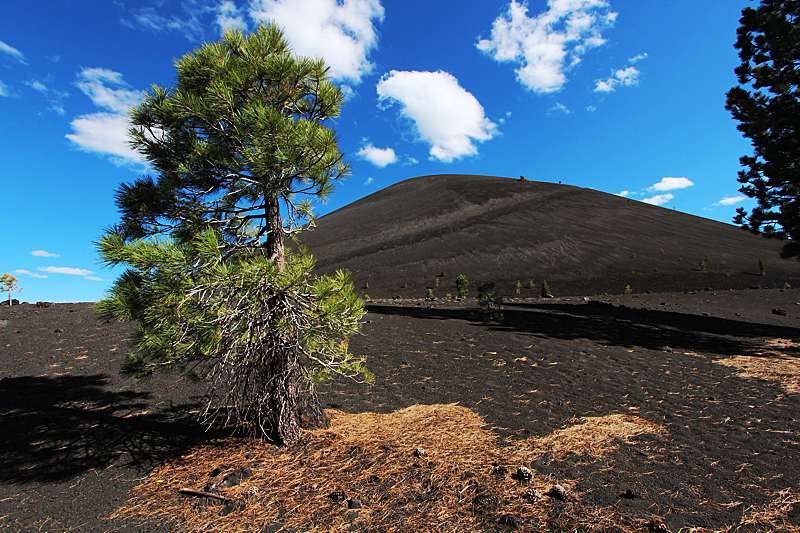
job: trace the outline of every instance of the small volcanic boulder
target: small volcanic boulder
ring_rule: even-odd
[[[414,450],[413,455],[416,457],[421,458],[428,457],[428,454],[425,449],[421,448],[418,448]]]

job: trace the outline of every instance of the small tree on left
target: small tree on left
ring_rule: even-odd
[[[18,280],[15,276],[5,273],[0,277],[0,292],[9,292],[9,299],[8,301],[9,305],[12,305],[12,296],[13,292],[21,292],[21,289],[18,289]]]
[[[302,194],[323,199],[348,170],[328,122],[339,115],[344,96],[328,79],[324,61],[293,56],[280,28],[266,24],[250,35],[228,30],[219,42],[207,44],[177,61],[177,84],[172,88],[153,87],[141,105],[132,110],[131,142],[159,174],[156,180],[146,177],[121,187],[115,198],[123,219],[100,239],[98,246],[104,263],[130,267],[96,308],[102,315],[140,322],[134,342],[138,352],[129,356],[122,372],[143,378],[157,371],[178,368],[213,383],[206,413],[212,420],[221,414],[226,422],[251,434],[287,446],[299,438],[298,397],[302,391],[313,391],[313,383],[338,375],[364,381],[371,379],[361,359],[348,352],[348,337],[357,331],[364,310],[347,273],[312,277],[314,261],[303,252],[295,255],[285,252],[284,240],[314,221],[309,200],[297,201]]]

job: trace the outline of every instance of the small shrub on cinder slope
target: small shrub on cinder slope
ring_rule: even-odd
[[[427,298],[428,300],[432,300],[434,299],[434,295],[433,290],[429,288],[427,291]]]
[[[519,295],[521,292],[522,285],[520,281],[521,280],[517,280],[515,286],[515,294]]]
[[[458,293],[461,298],[466,298],[469,292],[468,287],[469,282],[465,275],[461,274],[456,278],[455,283]]]
[[[766,266],[763,260],[764,259],[759,258],[758,262],[760,275],[765,276],[766,274]]]

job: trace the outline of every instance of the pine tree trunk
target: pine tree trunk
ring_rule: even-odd
[[[281,218],[279,197],[276,195],[268,200],[266,211],[266,220],[268,227],[268,232],[265,246],[268,258],[274,261],[279,271],[285,269],[285,256],[283,236],[283,227]]]
[[[300,438],[300,427],[297,414],[297,389],[298,367],[294,354],[280,350],[274,353],[267,370],[270,379],[268,384],[269,392],[266,403],[268,423],[261,426],[268,429],[267,439],[276,444],[290,446]]]

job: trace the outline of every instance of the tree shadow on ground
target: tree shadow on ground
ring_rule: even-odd
[[[153,412],[149,393],[131,391],[115,392],[105,389],[110,378],[102,373],[88,376],[27,376],[0,379],[0,426],[3,436],[3,444],[0,448],[0,483],[52,482],[69,479],[94,469],[101,469],[120,462],[128,466],[149,467],[209,435],[194,420],[190,420],[189,409],[196,409],[199,403],[174,406]]]
[[[584,303],[555,303],[534,304],[516,303],[503,307],[503,321],[494,321],[485,311],[478,309],[447,309],[376,305],[367,305],[370,314],[399,315],[423,319],[460,320],[483,326],[490,330],[528,334],[536,337],[565,340],[584,339],[611,346],[662,350],[666,348],[701,352],[723,356],[740,355],[745,351],[752,351],[761,345],[755,340],[766,337],[783,338],[800,338],[800,329],[668,311],[636,309],[608,304],[592,305]]]

